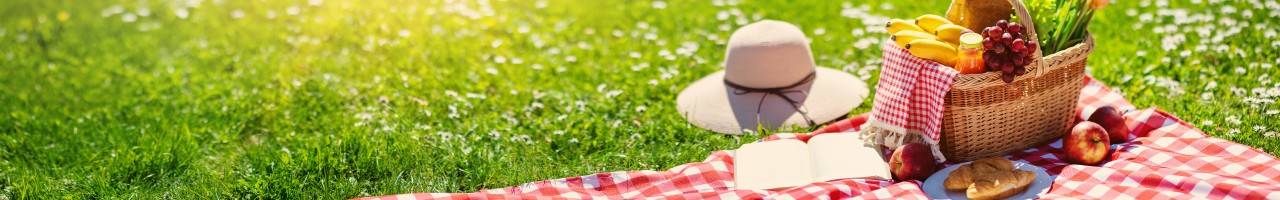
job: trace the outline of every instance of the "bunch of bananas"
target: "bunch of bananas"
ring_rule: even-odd
[[[959,39],[961,35],[972,31],[962,26],[957,25],[945,18],[937,15],[928,14],[917,17],[914,22],[898,19],[891,19],[886,26],[892,40],[901,47],[908,50],[912,54],[918,57],[937,62],[949,66],[953,66],[957,63]]]

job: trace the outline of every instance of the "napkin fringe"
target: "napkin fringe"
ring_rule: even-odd
[[[939,163],[946,162],[945,157],[940,150],[940,146],[938,142],[924,137],[923,132],[914,130],[909,130],[900,126],[895,126],[872,119],[867,122],[861,130],[861,135],[864,141],[870,144],[878,145],[882,148],[887,148],[886,152],[891,155],[893,150],[900,146],[910,143],[924,143],[929,146],[934,157]]]

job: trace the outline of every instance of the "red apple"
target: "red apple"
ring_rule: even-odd
[[[1118,143],[1122,143],[1127,141],[1129,136],[1129,131],[1122,113],[1113,107],[1109,106],[1103,106],[1094,111],[1088,119],[1088,121],[1096,123],[1100,125],[1106,129],[1111,142]]]
[[[1073,127],[1072,132],[1063,139],[1063,148],[1066,154],[1064,159],[1070,163],[1088,165],[1095,165],[1099,164],[1106,158],[1109,151],[1110,139],[1105,129],[1101,126],[1095,123],[1087,121],[1083,121]]]
[[[899,147],[893,153],[889,162],[891,171],[894,177],[899,180],[924,180],[937,171],[940,167],[934,158],[931,150],[928,145],[921,143],[910,143]]]

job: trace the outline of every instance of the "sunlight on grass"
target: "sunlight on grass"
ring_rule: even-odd
[[[733,29],[761,19],[778,19],[799,24],[811,40],[817,65],[842,70],[875,84],[881,57],[877,45],[887,37],[880,25],[889,18],[907,18],[923,13],[943,13],[948,1],[866,1],[768,2],[728,0],[696,1],[441,0],[437,1],[353,1],[327,0],[281,1],[186,0],[174,1],[0,1],[0,175],[0,199],[53,198],[335,198],[411,192],[463,192],[604,171],[663,169],[705,158],[706,154],[756,140],[762,135],[724,136],[690,126],[674,109],[674,96],[687,84],[721,68],[724,44]],[[1276,27],[1280,25],[1280,5],[1273,1],[1156,1],[1120,1],[1098,14],[1091,29],[1099,47],[1090,57],[1090,74],[1121,91],[1138,106],[1163,108],[1213,135],[1277,153],[1280,109],[1280,71]],[[869,111],[869,99],[853,113]]]

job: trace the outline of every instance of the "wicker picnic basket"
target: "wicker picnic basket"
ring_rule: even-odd
[[[979,74],[963,74],[956,77],[945,98],[940,147],[947,160],[966,161],[1001,155],[1050,142],[1069,132],[1074,118],[1075,107],[1082,87],[1087,56],[1093,50],[1093,39],[1087,33],[1084,42],[1045,57],[1037,47],[1033,55],[1033,62],[1026,66],[1028,73],[1017,77],[1010,84],[1002,81],[998,72],[990,72]],[[1009,0],[1027,32],[1027,36],[1033,41],[1038,41],[1033,23],[1025,7],[1020,0]]]

